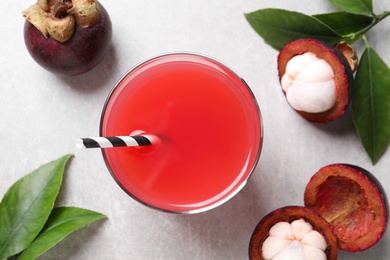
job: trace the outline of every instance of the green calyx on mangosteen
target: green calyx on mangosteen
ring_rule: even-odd
[[[24,38],[27,50],[36,62],[44,68],[54,73],[68,75],[76,75],[84,73],[96,66],[102,59],[107,52],[111,43],[112,31],[112,26],[110,18],[107,12],[99,2],[94,0],[38,0],[38,2],[23,11],[23,15],[26,19],[24,30]]]
[[[289,103],[302,117],[311,122],[324,123],[332,121],[343,115],[351,97],[353,81],[353,73],[350,64],[344,55],[342,51],[335,47],[314,39],[300,39],[288,43],[280,52],[278,58],[278,66],[279,78],[284,92]],[[348,44],[338,46],[342,49],[348,50]],[[354,58],[351,58],[351,65],[356,55],[353,51]],[[344,52],[348,55],[351,53]],[[357,60],[355,59],[355,66]]]
[[[388,215],[388,204],[386,195],[383,188],[377,179],[368,171],[357,166],[345,164],[332,164],[322,168],[312,177],[307,186],[304,195],[305,206],[314,210],[320,214],[331,226],[338,239],[338,245],[341,250],[353,252],[365,250],[375,245],[382,237],[387,227]]]

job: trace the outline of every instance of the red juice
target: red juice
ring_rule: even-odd
[[[262,142],[261,116],[254,96],[245,82],[225,66],[209,58],[192,54],[169,54],[146,61],[132,70],[121,79],[110,95],[103,110],[100,132],[101,136],[129,135],[137,129],[159,137],[159,142],[146,147],[122,147],[103,149],[103,156],[110,171],[116,181],[127,193],[140,202],[151,207],[170,212],[185,213],[201,212],[219,205],[229,199],[241,189],[254,169],[259,158]]]

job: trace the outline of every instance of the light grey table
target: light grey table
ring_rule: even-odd
[[[88,208],[106,214],[109,219],[91,225],[72,234],[43,256],[42,259],[246,259],[248,244],[252,231],[263,216],[276,208],[289,205],[303,205],[303,191],[312,174],[325,165],[339,162],[356,164],[373,172],[390,195],[390,155],[388,151],[374,167],[371,163],[354,131],[350,109],[340,120],[324,125],[311,124],[303,119],[289,107],[281,91],[277,77],[276,60],[278,53],[263,42],[246,21],[243,14],[267,7],[274,7],[314,14],[335,10],[326,0],[275,0],[229,0],[163,0],[159,1],[143,0],[100,0],[111,15],[114,31],[111,51],[99,66],[89,73],[72,78],[56,76],[42,69],[30,57],[25,48],[23,38],[23,19],[21,12],[34,2],[2,0],[0,4],[0,30],[2,35],[0,43],[0,83],[1,142],[0,155],[0,197],[12,183],[40,165],[68,153],[75,154],[66,173],[58,204]],[[159,212],[141,205],[126,195],[117,185],[108,172],[98,150],[77,150],[74,141],[77,137],[97,136],[102,106],[110,90],[123,74],[139,62],[157,55],[172,51],[186,51],[200,53],[216,59],[227,65],[244,78],[252,89],[261,108],[264,125],[264,143],[261,158],[257,168],[246,187],[232,199],[216,209],[196,215],[178,215]],[[389,41],[390,21],[385,20],[369,33],[370,42],[389,65],[390,55]],[[364,252],[355,254],[340,252],[340,259],[390,259],[390,235],[389,230],[376,246]],[[390,2],[375,0],[374,6],[377,11],[390,10]],[[357,43],[358,50],[363,43]]]

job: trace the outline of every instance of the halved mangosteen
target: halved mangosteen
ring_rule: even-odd
[[[365,250],[376,244],[382,237],[386,229],[388,218],[388,204],[386,195],[383,188],[375,177],[368,171],[357,166],[345,164],[333,164],[321,168],[317,173],[313,175],[306,188],[304,195],[305,206],[314,210],[320,214],[331,226],[338,240],[338,247],[343,250],[352,252]]]
[[[300,39],[288,43],[280,52],[278,58],[278,67],[279,77],[283,90],[290,105],[303,117],[311,122],[324,123],[334,120],[343,115],[351,97],[353,80],[353,73],[348,61],[341,51],[335,47],[323,42],[313,39]]]
[[[258,259],[264,260],[273,259],[327,259],[332,260],[337,259],[338,251],[337,244],[337,240],[328,223],[317,213],[312,209],[300,206],[287,206],[289,207],[279,208],[265,216],[256,227],[251,237],[249,249],[249,258],[253,260]]]
[[[338,249],[351,252],[363,251],[373,246],[382,238],[387,226],[389,212],[388,201],[384,190],[379,181],[368,171],[358,166],[347,164],[332,164],[323,167],[313,175],[306,187],[304,194],[305,207],[299,206],[289,206],[277,209],[265,216],[256,227],[251,237],[249,248],[249,258],[254,260],[315,259],[326,259],[330,260],[337,259]],[[314,235],[308,235],[312,230],[318,232]],[[315,256],[307,257],[307,254],[315,254]],[[317,249],[323,250],[325,254],[321,253]]]

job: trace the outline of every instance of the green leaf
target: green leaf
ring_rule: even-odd
[[[245,14],[246,19],[252,27],[265,41],[268,44],[272,47],[278,50],[282,49],[288,42],[302,38],[312,38],[334,44],[339,42],[342,38],[341,36],[334,31],[328,26],[313,17],[297,12],[280,9],[275,9],[272,8],[268,9],[263,9],[251,13]]]
[[[371,159],[373,164],[377,162],[388,146],[390,139],[390,69],[375,51],[371,47],[367,47],[362,56],[358,67],[355,82],[354,92],[352,100],[352,112],[354,123],[363,145]]]
[[[371,14],[373,13],[373,9],[372,0],[330,0],[328,1],[332,4],[337,8],[343,11],[356,14]]]
[[[106,217],[106,216],[100,213],[80,208],[72,207],[61,207],[57,208],[54,208],[45,226],[42,231],[39,235],[22,253],[17,260],[25,260],[34,259],[41,255],[54,246],[62,240],[69,234],[93,222]]]
[[[56,160],[41,166],[36,170],[20,179],[11,186],[4,196],[0,204],[0,260],[16,254],[25,249],[34,239],[40,232],[48,218],[52,210],[61,185],[64,169],[71,155],[66,155]]]
[[[352,43],[360,38],[365,32],[376,20],[372,17],[364,15],[353,14],[344,12],[335,12],[333,13],[329,13],[323,14],[313,15],[313,17],[319,20],[334,30],[334,31],[343,36],[344,40],[350,43]]]

